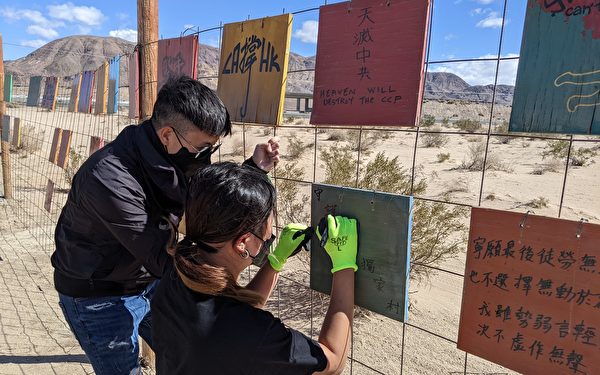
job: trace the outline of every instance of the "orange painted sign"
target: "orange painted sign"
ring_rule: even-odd
[[[600,374],[600,264],[596,263],[600,255],[600,225],[496,210],[473,208],[467,258],[459,332],[458,348],[524,374]]]

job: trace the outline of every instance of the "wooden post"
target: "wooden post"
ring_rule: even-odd
[[[8,135],[3,135],[1,143],[2,159],[3,186],[4,190],[4,199],[11,199],[13,194],[12,188],[10,150],[10,145]],[[4,91],[4,76],[3,53],[3,43],[2,36],[0,33],[0,88],[2,88],[2,93],[0,96],[0,122],[5,114]]]
[[[140,120],[145,120],[151,117],[153,107],[157,94],[158,52],[158,0],[138,0],[137,2],[139,59],[140,74],[139,81]],[[147,343],[140,338],[141,342],[141,354],[143,361],[153,367],[155,363],[155,357],[154,353]]]
[[[138,37],[140,64],[139,94],[140,104],[140,119],[145,120],[151,116],[153,107],[157,94],[158,50],[158,0],[138,0],[137,4],[138,18]]]

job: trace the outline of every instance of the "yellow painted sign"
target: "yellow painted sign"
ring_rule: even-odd
[[[95,114],[106,114],[107,110],[108,85],[109,81],[109,65],[106,60],[102,65],[97,71],[97,89],[96,93]]]
[[[219,72],[218,94],[228,109],[233,121],[269,124],[280,124],[283,116],[283,111],[289,54],[292,20],[291,13],[278,16],[258,19],[224,25]]]

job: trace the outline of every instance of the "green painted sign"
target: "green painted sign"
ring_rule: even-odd
[[[529,0],[527,10],[510,125],[510,130],[517,132],[580,134],[600,134],[600,2],[585,0]]]
[[[4,101],[7,102],[12,102],[13,94],[13,75],[11,74],[5,74],[4,79]]]

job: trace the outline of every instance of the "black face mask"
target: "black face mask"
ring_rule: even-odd
[[[182,146],[182,147],[177,153],[168,155],[170,160],[182,171],[187,178],[189,178],[198,170],[211,164],[211,153],[207,152],[199,155],[195,153],[192,153]]]

